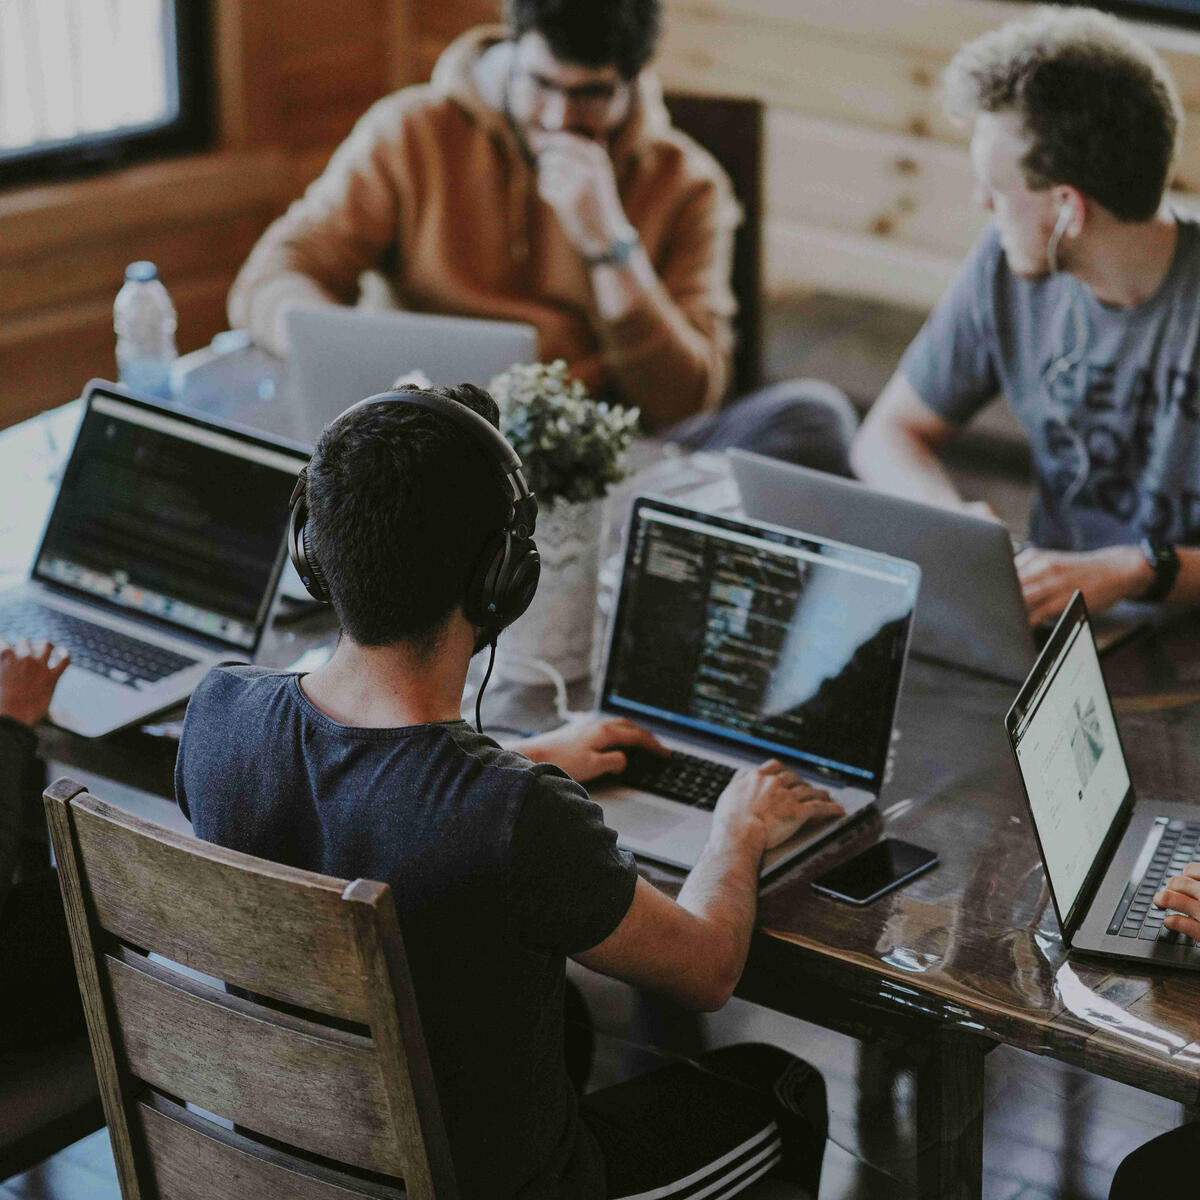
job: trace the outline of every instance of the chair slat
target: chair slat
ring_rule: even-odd
[[[341,898],[344,882],[262,861],[172,832],[86,795],[73,801],[76,836],[98,924],[122,940],[254,992],[320,1012],[367,1023],[369,1008],[352,923]]]
[[[404,1168],[384,1087],[379,1059],[371,1040],[294,1018],[280,1018],[268,1008],[225,994],[158,965],[126,953],[125,961],[108,954],[104,960],[128,1072],[159,1090],[187,1100],[261,1134],[307,1151],[380,1173],[402,1175]]]
[[[158,1200],[210,1200],[214,1197],[252,1197],[257,1200],[402,1200],[403,1190],[354,1179],[341,1173],[321,1168],[222,1128],[162,1098],[154,1097],[152,1101],[136,1104],[133,1117],[140,1130]]]

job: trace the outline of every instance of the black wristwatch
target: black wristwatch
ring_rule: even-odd
[[[1164,600],[1170,593],[1174,585],[1180,569],[1180,560],[1174,544],[1155,538],[1144,538],[1140,544],[1140,549],[1154,572],[1154,579],[1150,586],[1138,599],[1147,602],[1158,602]]]

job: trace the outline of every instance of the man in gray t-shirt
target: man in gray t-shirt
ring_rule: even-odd
[[[1126,598],[1200,600],[1200,542],[1200,226],[1161,208],[1183,114],[1173,84],[1162,62],[1113,19],[1085,10],[1039,12],[962,47],[946,74],[950,111],[973,122],[971,156],[979,199],[994,221],[910,348],[865,423],[851,455],[858,475],[874,486],[938,504],[966,507],[936,457],[937,449],[996,394],[1003,393],[1029,434],[1036,484],[1028,547],[1016,562],[1032,623],[1058,615],[1078,587],[1095,612]]]

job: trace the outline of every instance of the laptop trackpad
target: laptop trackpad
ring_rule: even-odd
[[[699,817],[703,830],[707,830],[709,814],[691,808],[678,802],[663,799],[650,793],[616,784],[597,789],[592,795],[604,810],[606,823],[619,833],[622,843],[630,842],[640,846],[655,842],[687,825],[696,823]]]

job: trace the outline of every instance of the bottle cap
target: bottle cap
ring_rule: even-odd
[[[158,273],[155,263],[147,260],[139,260],[128,265],[125,272],[125,281],[148,282],[157,279]]]

